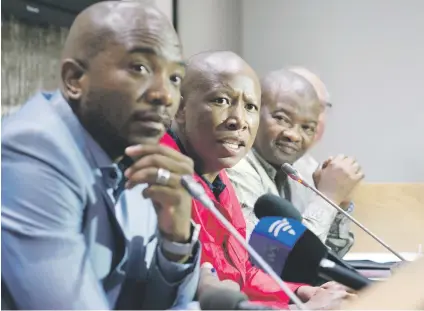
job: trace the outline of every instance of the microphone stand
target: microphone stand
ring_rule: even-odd
[[[264,271],[271,276],[271,277],[287,295],[294,304],[301,310],[307,310],[306,306],[301,301],[280,278],[261,256],[249,245],[245,239],[217,209],[207,195],[202,186],[195,181],[190,175],[186,175],[181,178],[181,184],[189,193],[192,197],[198,200],[213,214],[236,239],[257,262]]]
[[[406,261],[406,259],[393,249],[381,239],[364,226],[352,216],[330,200],[330,199],[317,189],[309,185],[291,165],[287,163],[284,163],[281,168],[291,179],[303,185],[311,190],[319,196],[329,204],[335,208],[353,222],[370,236],[376,240],[379,244],[383,246],[402,261]]]

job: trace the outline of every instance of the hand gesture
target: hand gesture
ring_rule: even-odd
[[[194,165],[191,159],[175,150],[166,146],[158,145],[138,145],[126,148],[126,154],[134,160],[134,164],[124,172],[128,181],[125,187],[130,188],[138,184],[146,183],[148,186],[143,192],[143,196],[152,200],[154,204],[158,218],[158,226],[161,233],[164,237],[171,241],[185,243],[190,237],[191,206],[192,199],[189,194],[181,185],[181,177],[184,175],[192,175],[194,172]]]
[[[337,204],[339,204],[347,200],[355,187],[364,177],[364,175],[360,166],[354,158],[342,155],[338,155],[337,157],[328,159],[323,165],[314,172],[313,176],[316,187],[319,190],[331,199]]]

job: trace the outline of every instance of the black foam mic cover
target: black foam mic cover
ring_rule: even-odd
[[[319,278],[318,273],[319,266],[322,259],[327,257],[328,253],[328,249],[321,241],[318,237],[309,230],[306,230],[301,237],[296,243],[288,256],[281,276],[284,281],[299,283],[303,283],[312,284],[316,283]]]
[[[302,221],[302,216],[300,212],[287,200],[275,195],[271,194],[265,194],[258,198],[254,206],[254,212],[257,218],[259,219],[263,217],[278,216],[285,217],[294,219],[298,221]]]
[[[300,212],[288,201],[278,196],[271,194],[264,194],[256,202],[254,208],[254,212],[257,218],[272,216],[286,218],[292,218],[302,223],[303,218]],[[353,272],[358,273],[354,268],[339,257],[329,248],[326,255],[328,259]],[[307,237],[301,237],[307,239],[308,243],[311,243],[310,247],[318,250],[322,248],[322,243],[318,243],[318,238],[312,238],[308,235],[314,234],[309,231],[305,233]],[[299,279],[308,280],[313,280],[307,276],[311,274],[310,268],[313,266],[302,268],[306,274]],[[318,277],[312,282],[303,282],[317,285],[321,285],[327,281]],[[314,264],[321,254],[315,253],[310,255],[313,257],[318,256],[313,260]],[[289,275],[287,281],[291,281],[295,278]],[[301,281],[292,281],[296,283]],[[299,240],[298,243],[303,241]]]

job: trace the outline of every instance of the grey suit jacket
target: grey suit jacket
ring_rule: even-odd
[[[199,276],[200,244],[197,245],[192,263],[183,265],[167,261],[157,244],[157,220],[155,211],[150,200],[143,199],[141,192],[144,186],[139,186],[129,191],[125,190],[116,203],[111,193],[123,175],[81,125],[60,93],[38,94],[14,114],[2,120],[2,272],[2,277],[18,307],[22,309],[98,309],[121,308],[165,309],[191,302],[197,288]]]

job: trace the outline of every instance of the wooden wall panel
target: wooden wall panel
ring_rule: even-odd
[[[57,88],[58,84],[60,57],[61,50],[68,31],[57,27],[53,27],[45,28],[27,24],[11,19],[2,19],[1,34],[2,35],[1,50],[1,77],[2,87],[1,92],[2,110],[2,114],[7,113],[11,107],[15,107],[23,104],[36,92],[40,90],[53,90]]]
[[[369,184],[363,183],[356,191],[354,197],[356,207],[354,216],[368,228],[396,250],[406,252],[416,252],[418,249],[418,244],[422,244],[424,252],[424,183],[396,184],[397,183],[377,184]],[[370,237],[361,231],[356,225],[352,224],[352,228],[356,237],[356,243],[350,252],[385,252],[385,248],[381,246]]]

